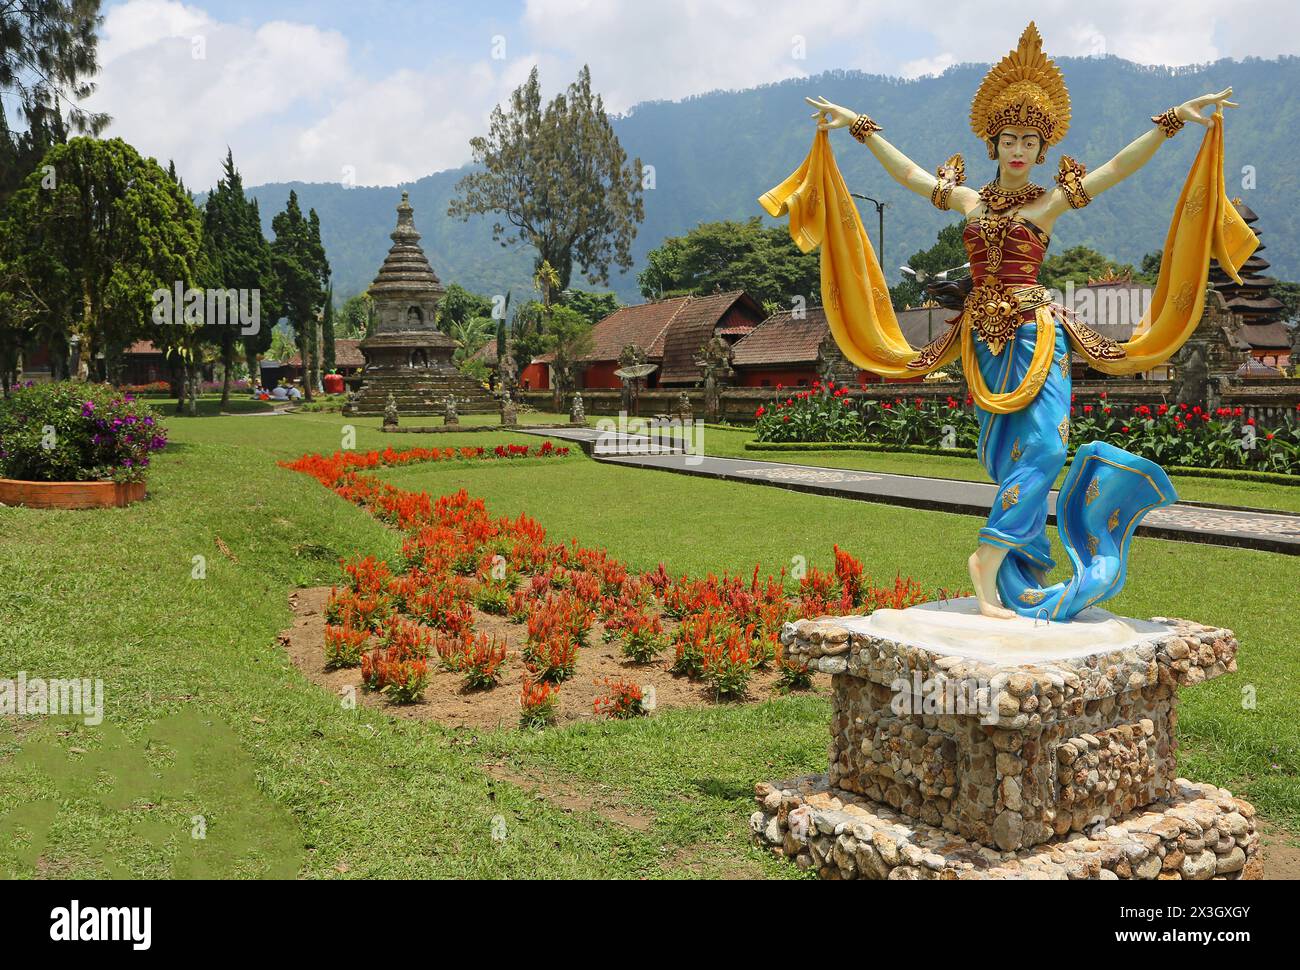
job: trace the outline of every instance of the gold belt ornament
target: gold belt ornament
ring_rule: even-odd
[[[984,341],[992,355],[997,356],[1022,323],[1022,313],[1050,302],[1050,295],[1044,286],[1037,284],[1013,284],[1005,283],[989,275],[972,288],[964,303],[964,310],[977,336]]]

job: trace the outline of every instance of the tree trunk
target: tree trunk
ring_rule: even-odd
[[[231,374],[235,358],[234,348],[235,334],[228,327],[222,334],[222,350],[223,382],[222,393],[219,411],[224,412],[228,410],[230,396]]]
[[[78,345],[78,359],[76,363],[76,378],[85,382],[89,375],[91,326],[93,319],[93,300],[88,276],[83,276],[82,284],[83,294],[83,312],[80,339]]]
[[[243,340],[243,347],[249,369],[250,379],[250,389],[260,385],[260,369],[256,353],[250,340]]]
[[[310,378],[310,361],[311,329],[310,322],[304,322],[298,333],[298,341],[303,378],[302,377],[304,399],[308,402],[313,401]]]

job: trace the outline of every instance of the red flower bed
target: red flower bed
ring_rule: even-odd
[[[622,656],[645,665],[671,646],[671,672],[707,684],[716,699],[745,697],[754,672],[775,666],[777,685],[783,689],[807,688],[811,679],[807,669],[786,662],[778,644],[782,625],[793,619],[830,613],[866,613],[880,607],[904,608],[925,600],[919,584],[899,576],[891,587],[875,587],[858,559],[836,546],[832,572],[810,568],[791,592],[784,574],[760,578],[757,564],[748,578],[730,574],[672,578],[662,564],[638,576],[605,550],[549,541],[543,527],[528,516],[494,518],[465,490],[436,498],[394,487],[363,471],[375,467],[470,457],[494,460],[502,449],[413,449],[400,453],[389,450],[364,454],[309,455],[285,466],[309,475],[404,532],[399,572],[372,556],[344,561],[349,587],[333,591],[326,606],[331,656],[360,660],[364,683],[400,702],[419,700],[428,679],[427,659],[436,654],[442,668],[460,674],[469,690],[489,690],[499,682],[506,659],[506,644],[475,629],[475,602],[488,623],[497,612],[526,627],[521,723],[536,726],[555,719],[558,683],[572,677],[592,625],[600,620],[607,641],[620,639]],[[616,716],[632,707],[633,686],[618,680],[596,705],[597,712]],[[504,446],[504,458],[559,453],[563,450]],[[371,632],[383,636],[383,645],[365,654],[362,647]],[[671,635],[664,626],[664,616],[679,622]]]

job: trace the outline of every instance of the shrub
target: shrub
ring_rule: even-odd
[[[0,399],[0,477],[31,481],[143,481],[152,455],[166,446],[166,433],[150,406],[109,386],[70,381],[26,386],[15,389],[9,398]]]
[[[526,677],[523,683],[520,701],[521,714],[520,719],[520,727],[527,729],[538,729],[554,723],[558,713],[558,690],[551,683]]]
[[[629,682],[609,679],[603,681],[609,693],[597,697],[594,701],[594,711],[597,716],[604,716],[614,719],[629,719],[647,714],[644,704],[643,693],[640,687]]]
[[[486,634],[480,634],[475,637],[462,642],[458,665],[467,690],[484,690],[493,687],[499,682],[506,655],[506,644],[493,638],[490,642]]]
[[[384,692],[396,703],[403,704],[413,703],[421,699],[428,682],[428,671],[427,662],[419,657],[410,659],[389,661],[384,674],[385,683],[383,687]]]
[[[325,654],[327,667],[332,669],[356,667],[362,663],[368,635],[364,629],[356,630],[346,620],[342,626],[330,625],[325,626]]]
[[[656,617],[648,617],[642,614],[629,614],[620,631],[623,638],[622,654],[637,663],[644,664],[653,661],[667,645],[661,621]]]
[[[385,646],[399,651],[404,655],[427,659],[435,635],[433,631],[423,625],[398,617],[393,617],[384,626]]]
[[[748,644],[749,637],[752,633],[752,627],[743,632],[737,629],[729,630],[724,641],[708,643],[703,649],[703,667],[704,677],[714,690],[717,699],[743,697],[746,693],[753,666]]]
[[[777,689],[783,693],[787,693],[798,690],[807,690],[811,688],[813,681],[812,674],[807,664],[792,662],[785,656],[784,649],[778,661]]]
[[[386,693],[395,703],[412,703],[420,699],[428,682],[428,663],[422,658],[406,656],[399,648],[381,648],[361,656],[361,676],[367,688]]]
[[[562,635],[556,634],[526,646],[524,652],[526,667],[538,678],[549,683],[558,684],[571,677],[575,669],[578,655],[578,645],[572,640]]]
[[[811,388],[777,395],[770,408],[761,405],[756,412],[756,440],[764,442],[808,441],[844,441],[861,440],[865,432],[861,416],[855,408],[847,387],[836,388],[834,382],[823,385],[816,381]]]
[[[479,587],[474,596],[474,601],[477,608],[486,613],[497,615],[505,615],[510,611],[511,603],[511,594],[509,588],[502,584],[495,582],[491,582]]]

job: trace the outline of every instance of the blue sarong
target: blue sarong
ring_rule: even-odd
[[[979,541],[1009,549],[996,581],[1003,605],[1023,615],[1065,622],[1089,606],[1116,595],[1125,584],[1129,543],[1135,528],[1149,510],[1173,503],[1178,497],[1166,473],[1155,463],[1102,441],[1080,445],[1058,496],[1057,527],[1074,572],[1072,579],[1045,586],[1047,574],[1055,567],[1046,533],[1049,493],[1068,456],[1071,387],[1069,338],[1059,320],[1054,325],[1055,349],[1047,381],[1027,408],[1008,414],[995,414],[976,407],[980,428],[978,455],[988,474],[999,486],[986,526],[979,531]],[[974,343],[981,372],[990,391],[1003,394],[1021,384],[1035,349],[1037,324],[1032,320],[1020,326],[1014,339],[995,357],[978,337]]]

